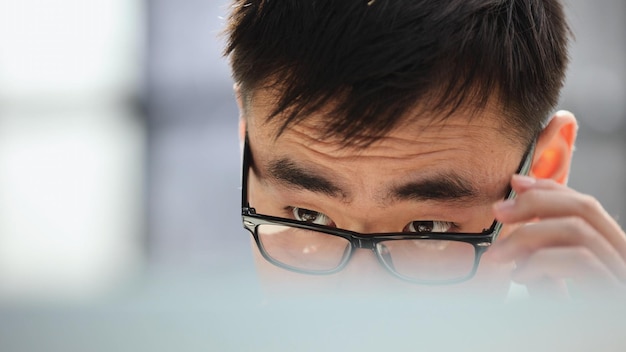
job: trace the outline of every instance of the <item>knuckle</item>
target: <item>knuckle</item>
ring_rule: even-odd
[[[568,237],[569,235],[578,241],[576,242],[585,242],[592,237],[592,231],[590,231],[590,225],[583,219],[579,217],[569,217],[564,220],[563,226]]]
[[[576,251],[577,257],[577,261],[587,267],[594,267],[598,265],[598,261],[596,255],[589,249],[585,247],[581,247]]]
[[[586,213],[589,212],[598,212],[602,207],[599,201],[594,197],[589,195],[583,194],[582,193],[578,199],[578,205],[581,210],[582,211]]]

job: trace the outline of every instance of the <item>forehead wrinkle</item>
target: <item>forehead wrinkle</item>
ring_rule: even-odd
[[[479,195],[486,199],[498,198],[505,183],[504,175],[496,164],[472,166],[479,161],[477,150],[490,153],[501,149],[500,145],[485,141],[483,134],[487,131],[499,131],[496,126],[485,124],[478,118],[469,122],[462,120],[449,120],[442,124],[433,124],[426,126],[414,122],[399,130],[391,131],[376,142],[366,148],[346,147],[338,139],[330,138],[319,139],[319,127],[313,124],[314,118],[292,126],[280,136],[281,144],[274,140],[274,148],[282,144],[281,149],[275,149],[267,155],[275,156],[282,150],[287,151],[295,147],[306,153],[307,158],[325,160],[325,162],[308,164],[320,171],[328,171],[329,178],[342,184],[344,200],[349,203],[352,195],[347,190],[361,189],[370,195],[370,199],[382,200],[386,198],[384,180],[378,180],[384,183],[371,184],[368,190],[352,184],[360,180],[340,178],[346,173],[332,173],[337,162],[343,168],[351,168],[353,161],[357,166],[361,161],[375,166],[377,162],[391,161],[385,166],[387,175],[393,175],[397,165],[399,173],[406,169],[406,163],[394,164],[394,160],[415,159],[415,165],[422,164],[418,159],[422,157],[429,158],[428,164],[425,168],[430,170],[418,170],[413,167],[413,174],[435,173],[439,171],[443,173],[447,171],[439,167],[440,161],[444,165],[448,162],[452,153],[462,161],[465,170],[456,170],[471,173],[470,181],[476,179],[476,185],[480,187]],[[483,146],[476,149],[471,146],[479,143]],[[272,142],[266,146],[272,150]],[[505,146],[507,139],[501,139]],[[271,132],[267,128],[264,132]],[[266,138],[272,134],[265,134]],[[369,166],[362,170],[367,170]]]
[[[425,124],[413,121],[407,121],[401,126],[380,137],[371,144],[364,148],[357,146],[346,146],[340,137],[331,137],[321,138],[319,123],[319,118],[314,117],[310,120],[306,120],[290,127],[286,131],[280,138],[291,136],[296,142],[313,150],[317,149],[324,150],[326,154],[344,155],[363,155],[369,153],[381,154],[387,157],[402,156],[409,150],[419,147],[420,153],[447,145],[446,149],[459,148],[458,140],[469,139],[477,143],[484,143],[484,135],[488,131],[501,134],[500,128],[489,119],[477,119],[469,121],[459,117],[436,124]],[[507,142],[506,138],[501,141]]]
[[[414,139],[410,139],[391,136],[384,136],[380,140],[365,148],[353,147],[342,147],[338,141],[320,140],[313,137],[309,134],[295,130],[290,130],[290,134],[284,136],[314,155],[335,161],[346,161],[365,160],[369,159],[404,160],[408,158],[416,158],[431,157],[434,155],[450,153],[465,153],[469,151],[456,143],[454,136],[450,138],[441,138],[438,136],[433,136],[428,138]],[[447,158],[442,156],[441,161]]]
[[[443,149],[440,143],[433,145],[436,139],[415,141],[408,142],[407,138],[389,137],[392,142],[409,143],[413,144],[413,148],[405,148],[399,147],[395,144],[371,146],[364,149],[357,149],[343,150],[333,149],[336,155],[331,155],[329,151],[322,150],[318,145],[323,145],[331,149],[331,143],[316,141],[308,135],[298,132],[292,134],[293,141],[312,155],[324,158],[334,163],[353,162],[366,162],[371,165],[379,161],[405,160],[409,158],[430,158],[428,170],[413,169],[408,179],[412,177],[415,183],[430,179],[433,186],[439,187],[439,192],[443,191],[441,185],[432,180],[447,179],[451,189],[456,188],[456,197],[442,196],[422,190],[424,197],[412,197],[414,201],[435,200],[448,203],[455,202],[464,202],[470,204],[478,203],[482,204],[487,200],[494,200],[498,197],[491,197],[492,193],[496,194],[491,189],[480,192],[472,182],[476,175],[470,170],[464,170],[464,174],[471,173],[471,175],[460,176],[457,170],[444,169],[436,170],[440,164],[445,165],[451,153],[456,155],[469,153],[469,149],[449,142]],[[386,188],[370,189],[367,193],[380,204],[388,204],[400,200],[409,200],[409,196],[398,196],[397,187],[402,181],[396,180]],[[431,146],[428,149],[437,148],[437,150],[425,150],[415,151],[415,145]],[[406,163],[398,165],[398,173],[406,169]],[[344,198],[347,202],[351,196],[348,192],[344,191]],[[299,137],[312,141],[315,145],[302,141]],[[391,175],[395,173],[392,163],[389,170]],[[482,183],[491,184],[492,179],[485,179]],[[372,150],[378,151],[375,155],[371,155]],[[400,150],[405,154],[399,154]],[[333,176],[333,180],[338,177]]]

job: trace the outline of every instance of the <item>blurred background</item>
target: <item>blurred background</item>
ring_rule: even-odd
[[[240,165],[236,108],[228,66],[221,53],[225,41],[219,36],[227,9],[226,0],[154,0],[150,1],[128,0],[87,1],[75,0],[0,0],[0,302],[39,300],[92,300],[143,281],[149,288],[169,287],[168,282],[224,277],[236,272],[253,272],[248,235],[240,225]],[[626,2],[619,0],[567,0],[566,5],[576,39],[571,48],[572,63],[560,106],[574,112],[582,123],[570,183],[575,189],[595,195],[610,213],[626,224]],[[210,282],[201,287],[212,290]]]

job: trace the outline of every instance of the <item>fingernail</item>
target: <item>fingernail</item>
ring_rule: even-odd
[[[512,210],[515,206],[515,199],[511,199],[497,203],[494,205],[494,209],[499,212],[507,212]]]
[[[514,175],[513,178],[516,183],[521,186],[525,187],[529,187],[535,184],[537,180],[533,178],[528,176],[522,175]]]

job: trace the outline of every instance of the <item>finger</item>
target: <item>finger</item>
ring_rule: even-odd
[[[520,175],[512,175],[511,186],[519,195],[529,189],[559,190],[566,192],[575,192],[574,190],[551,179],[537,179],[530,176]]]
[[[623,286],[611,272],[591,251],[584,247],[560,247],[558,248],[547,248],[536,252],[526,260],[518,264],[518,268],[514,271],[512,279],[516,282],[529,286],[529,290],[542,290],[541,285],[547,282],[562,279],[566,279],[574,285],[577,291],[587,293],[605,293],[621,290]]]
[[[562,301],[564,299],[570,298],[569,291],[565,279],[558,279],[543,277],[524,284],[525,285],[530,296],[534,298],[538,298]]]
[[[507,238],[495,242],[490,250],[493,258],[502,262],[526,260],[529,256],[543,248],[558,247],[572,247],[576,246],[588,248],[618,278],[626,282],[626,262],[613,246],[592,227],[578,217],[567,217],[569,218],[550,219],[526,225],[517,229]]]
[[[527,222],[536,219],[544,219],[575,216],[584,220],[594,228],[597,232],[608,240],[611,245],[615,247],[622,257],[626,260],[626,236],[617,223],[602,207],[595,198],[572,191],[564,191],[560,189],[543,189],[531,187],[519,195],[516,199],[494,204],[494,214],[498,220],[506,224],[511,223]]]
[[[548,218],[568,216],[579,216],[585,219],[591,211],[595,215],[604,215],[605,213],[596,208],[596,204],[592,204],[590,197],[582,194],[555,189],[544,189],[532,187],[517,195],[516,199],[508,200],[499,202],[494,205],[494,211],[501,221],[507,223],[513,223],[522,222],[538,218]]]

